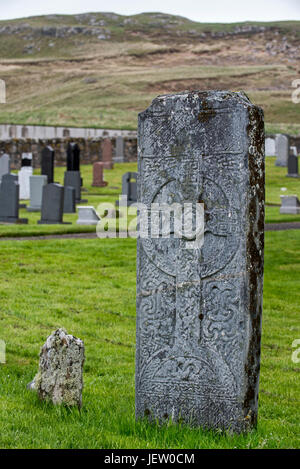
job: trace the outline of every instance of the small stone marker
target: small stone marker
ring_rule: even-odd
[[[116,136],[116,141],[115,154],[114,161],[117,162],[121,163],[124,162],[124,139],[122,136],[118,136],[117,138]]]
[[[21,200],[28,200],[30,197],[30,177],[32,176],[33,172],[33,168],[30,166],[25,166],[21,168],[21,169],[18,173],[18,178],[20,190],[19,188],[19,196]]]
[[[39,370],[33,381],[27,387],[31,390],[36,391],[40,399],[50,401],[55,405],[77,406],[80,408],[82,404],[83,376],[83,367],[85,359],[85,350],[83,341],[67,333],[64,329],[59,329],[48,337],[46,342],[42,348],[40,353]]]
[[[81,176],[79,171],[66,171],[64,175],[64,187],[69,186],[74,188],[75,189],[75,193],[76,203],[82,203],[86,202],[86,200],[82,200],[81,197],[81,189],[82,183]]]
[[[41,218],[38,222],[38,224],[68,224],[65,222],[63,222],[64,195],[64,187],[55,183],[51,183],[53,184],[48,184],[43,187],[42,203]]]
[[[28,219],[19,219],[19,191],[18,176],[11,174],[6,174],[2,176],[2,180],[0,186],[0,221],[7,223],[28,223]]]
[[[42,201],[43,188],[47,183],[47,176],[43,175],[42,176],[38,176],[32,175],[34,176],[30,176],[30,205],[26,209],[30,212],[37,212],[41,211]]]
[[[108,185],[108,183],[103,180],[103,174],[104,164],[101,162],[95,162],[93,166],[93,181],[92,186],[95,187],[104,187]]]
[[[273,138],[268,137],[265,141],[265,156],[267,157],[272,156],[276,156],[275,139]]]
[[[298,178],[299,177],[298,170],[298,160],[297,151],[295,147],[291,147],[291,150],[289,154],[288,161],[288,172],[287,176],[290,177]]]
[[[300,203],[298,198],[297,195],[280,195],[281,201],[280,214],[292,214],[296,215],[300,214]]]
[[[127,198],[127,205],[129,206],[136,203],[137,201],[137,176],[138,176],[136,172],[126,172],[122,177],[122,196],[126,196]],[[126,205],[126,199],[124,199],[124,203],[122,199],[121,203],[118,201],[116,201],[116,206],[121,206]]]
[[[205,213],[204,242],[201,247],[189,237],[175,237],[172,229],[167,237],[142,237],[138,239],[137,272],[137,343],[136,366],[136,417],[146,417],[163,422],[170,419],[209,428],[229,429],[239,432],[252,428],[257,420],[263,277],[264,219],[264,123],[262,110],[251,103],[245,94],[223,91],[207,91],[161,96],[155,99],[149,108],[139,115],[139,155],[138,202],[145,204],[149,213],[152,204],[201,203]]]
[[[113,169],[112,152],[112,143],[110,138],[104,138],[101,144],[101,149],[102,159],[101,161],[103,164],[104,169]]]
[[[290,146],[289,136],[281,134],[277,134],[276,137],[275,144],[276,150],[276,154],[277,158],[275,164],[277,166],[281,166],[283,167],[287,166]]]
[[[0,158],[0,182],[1,184],[2,177],[3,175],[11,173],[10,172],[10,159],[9,155],[5,153]]]
[[[76,223],[79,225],[97,225],[97,224],[101,219],[98,215],[94,207],[92,206],[78,206],[78,219]]]
[[[80,149],[78,145],[78,144],[72,142],[68,144],[67,151],[67,171],[80,171]]]
[[[47,176],[49,184],[54,182],[54,163],[55,153],[51,146],[47,146],[42,150],[41,157],[41,174]]]
[[[64,213],[76,213],[76,199],[75,188],[70,186],[65,186],[64,189]]]

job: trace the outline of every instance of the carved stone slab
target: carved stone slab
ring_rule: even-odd
[[[164,421],[170,419],[210,428],[229,428],[238,432],[252,427],[257,421],[263,277],[264,221],[264,124],[262,110],[251,104],[245,94],[222,91],[210,91],[161,96],[155,99],[149,108],[139,115],[138,184],[138,202],[144,203],[150,211],[151,203],[203,203],[205,212],[204,245],[196,249],[186,248],[186,238],[138,238],[137,273],[137,342],[136,365],[136,416]]]

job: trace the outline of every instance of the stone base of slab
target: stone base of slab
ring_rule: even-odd
[[[293,215],[300,215],[300,208],[297,208],[293,209],[280,209],[280,214]]]
[[[26,207],[27,211],[30,212],[39,212],[41,211],[41,207],[32,207],[28,206],[30,207]]]
[[[89,201],[86,199],[79,199],[81,200],[76,200],[76,204],[82,203],[86,203]]]
[[[89,220],[91,221],[87,220],[89,221],[77,221],[76,224],[79,225],[87,225],[85,226],[97,225],[99,220],[98,221],[96,220]]]
[[[108,182],[104,182],[102,183],[96,184],[92,184],[92,187],[106,187],[108,184]]]
[[[28,224],[28,219],[13,218],[7,217],[0,217],[0,222],[11,224]]]
[[[19,204],[19,209],[23,209],[27,207],[27,205],[22,203],[23,204]]]
[[[287,174],[286,177],[288,177],[299,178],[300,176],[299,174]]]
[[[58,222],[46,220],[38,220],[38,224],[55,225],[57,224],[62,225],[68,225],[73,223],[70,222]]]

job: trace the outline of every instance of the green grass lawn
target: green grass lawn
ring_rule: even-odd
[[[135,305],[135,265],[136,245],[133,239],[20,241],[1,241],[0,288],[0,338],[7,343],[7,363],[0,366],[0,419],[1,425],[0,448],[218,448],[299,448],[300,395],[299,384],[300,365],[291,362],[292,342],[300,337],[299,312],[300,299],[298,282],[300,271],[300,235],[298,231],[266,232],[266,243],[262,356],[258,429],[247,435],[234,436],[169,424],[161,427],[143,421],[136,423],[134,416]],[[26,390],[26,384],[31,381],[37,371],[39,349],[49,334],[58,327],[65,327],[68,331],[84,340],[86,348],[86,361],[84,369],[84,390],[82,411],[65,409],[40,402],[35,394]]]
[[[266,222],[270,223],[291,222],[300,221],[300,215],[282,215],[279,213],[280,195],[287,195],[296,194],[300,199],[300,179],[290,178],[286,177],[287,169],[275,166],[275,157],[267,157],[266,162]],[[128,171],[137,171],[137,163],[124,163],[115,165],[114,170],[104,170],[104,178],[109,184],[107,187],[101,188],[92,187],[92,165],[81,165],[81,171],[84,183],[84,191],[82,191],[82,198],[89,201],[84,205],[92,205],[97,209],[99,204],[106,203],[114,204],[121,193],[122,183],[122,175]],[[38,225],[37,222],[40,218],[40,213],[31,213],[26,211],[26,209],[20,209],[20,218],[28,218],[29,222],[28,225],[14,225],[0,224],[0,237],[27,236],[35,236],[55,234],[77,233],[84,232],[95,232],[95,226],[76,226],[77,214],[68,214],[64,215],[64,221],[71,222],[71,225]],[[65,167],[57,167],[55,170],[55,181],[63,184]],[[103,210],[99,208],[99,215],[103,216]],[[34,174],[40,174],[40,170],[36,170]],[[268,206],[268,204],[278,204],[278,206]],[[123,223],[122,218],[120,220],[121,226]],[[281,188],[286,188],[285,192]]]

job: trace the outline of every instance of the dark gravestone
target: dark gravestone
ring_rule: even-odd
[[[65,187],[69,186],[74,188],[75,189],[75,193],[76,203],[82,203],[86,202],[86,200],[82,200],[81,197],[81,189],[82,181],[81,176],[79,171],[66,171],[64,175],[64,185]]]
[[[64,189],[64,213],[76,213],[76,205],[75,188],[70,186],[65,186]]]
[[[38,222],[38,224],[63,224],[64,192],[64,187],[58,184],[52,183],[53,184],[48,184],[43,187],[41,218]]]
[[[80,149],[78,145],[79,144],[73,143],[72,142],[68,144],[67,151],[67,171],[80,171]]]
[[[122,202],[116,201],[116,205],[121,206],[126,205],[126,199],[127,201],[127,205],[129,206],[137,202],[137,173],[135,172],[126,172],[122,177]]]
[[[32,166],[32,153],[22,153],[21,163],[21,167],[28,167]]]
[[[41,157],[41,175],[46,175],[48,178],[48,182],[49,184],[54,182],[54,161],[55,153],[51,146],[47,146],[42,150]]]
[[[146,205],[146,216],[153,204],[179,205],[199,203],[204,211],[204,222],[201,226],[201,244],[196,237],[180,236],[171,228],[167,236],[145,236],[138,239],[137,264],[137,343],[136,366],[136,416],[165,422],[171,420],[214,429],[228,429],[239,432],[251,429],[257,422],[262,302],[264,231],[264,123],[262,110],[251,103],[245,94],[222,91],[207,91],[161,96],[155,99],[149,108],[139,115],[139,157],[138,202]]]
[[[291,152],[289,153],[288,162],[288,172],[287,176],[290,177],[298,178],[299,177],[298,170],[298,158],[297,154],[294,153],[296,152]]]
[[[0,221],[8,223],[26,223],[29,221],[26,219],[19,219],[19,191],[18,176],[10,174],[6,174],[2,176],[2,181],[0,185]]]

